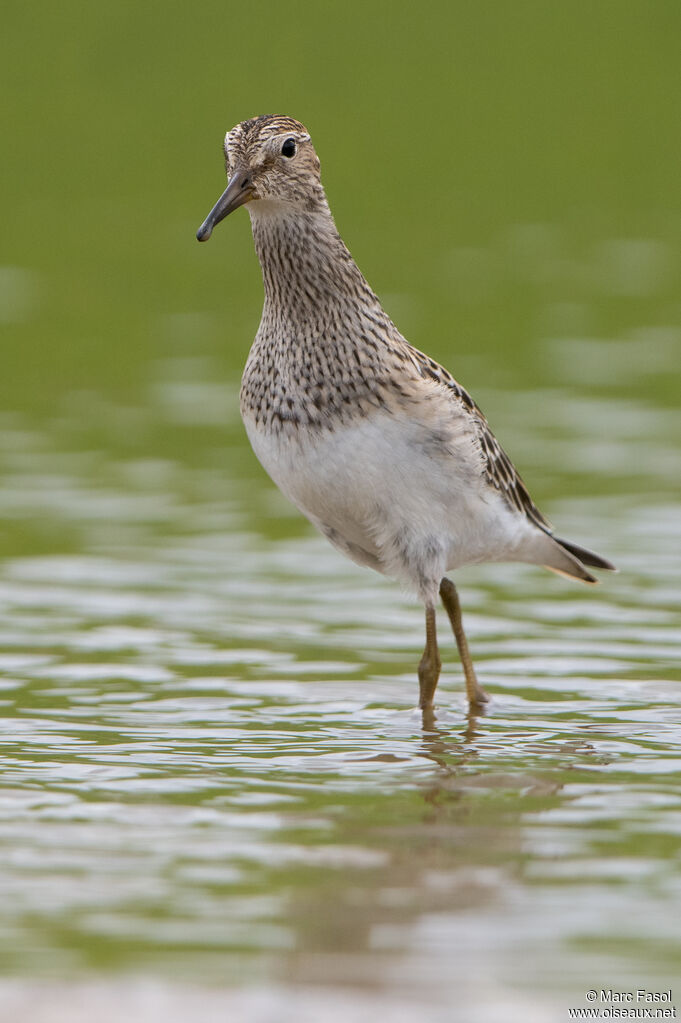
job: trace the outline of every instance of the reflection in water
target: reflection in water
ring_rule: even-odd
[[[667,982],[680,951],[675,914],[681,832],[678,622],[676,603],[681,528],[675,507],[662,497],[652,508],[626,496],[567,500],[555,512],[565,530],[603,548],[624,567],[614,583],[588,594],[519,566],[489,566],[461,576],[480,676],[493,699],[484,713],[467,713],[454,641],[441,644],[444,667],[436,717],[424,721],[414,705],[417,689],[413,668],[422,639],[419,610],[386,582],[347,564],[289,513],[267,483],[230,479],[221,460],[183,463],[161,446],[153,459],[135,460],[112,449],[84,450],[71,429],[47,434],[15,421],[6,428],[1,503],[8,557],[0,576],[0,695],[3,705],[0,879],[5,970],[21,974],[27,959],[43,978],[109,970],[173,976],[180,1006],[185,983],[281,983],[301,1013],[320,1010],[312,992],[300,997],[290,985],[329,984],[339,999],[360,997],[398,1019],[404,1005],[503,1008],[524,1020],[558,998],[564,1006],[597,975],[609,984]],[[659,447],[673,448],[665,425]]]
[[[443,4],[427,20],[417,5],[402,5],[396,18],[378,4],[270,4],[257,47],[234,45],[253,15],[247,4],[162,5],[67,3],[3,5],[3,109],[14,115],[2,170],[4,265],[0,269],[0,708],[0,1021],[36,1023],[175,1023],[244,1020],[248,1023],[564,1023],[590,988],[672,987],[680,1002],[681,716],[679,369],[681,365],[678,4],[617,4],[588,4],[588,19],[566,4]],[[492,699],[485,715],[467,719],[460,665],[443,619],[438,717],[422,726],[414,667],[422,651],[422,611],[391,584],[335,555],[266,482],[243,436],[236,392],[263,293],[244,214],[207,254],[195,244],[197,201],[210,185],[196,177],[224,128],[249,112],[215,108],[247,90],[252,113],[282,91],[306,106],[335,182],[340,226],[397,323],[473,391],[538,502],[564,534],[611,557],[621,572],[590,592],[523,566],[486,566],[456,574],[476,668]],[[227,63],[207,51],[208,37],[230,48]],[[322,39],[326,73],[312,79]]]

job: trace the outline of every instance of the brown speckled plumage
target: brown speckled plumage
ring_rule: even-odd
[[[335,546],[353,559],[413,584],[426,606],[427,647],[419,669],[421,707],[430,709],[439,671],[433,607],[439,591],[453,627],[462,658],[470,702],[486,699],[476,680],[465,641],[455,587],[443,577],[446,569],[480,561],[515,560],[537,563],[590,583],[596,580],[584,566],[612,568],[602,557],[556,538],[477,405],[447,370],[404,340],[364,278],[336,229],[321,182],[319,161],[304,125],[288,117],[267,115],[243,121],[224,140],[229,186],[197,234],[207,240],[215,224],[239,205],[248,205],[265,291],[262,319],[243,374],[240,400],[243,419],[254,450],[273,479]]]

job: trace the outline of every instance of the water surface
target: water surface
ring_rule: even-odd
[[[680,508],[681,226],[678,197],[679,5],[570,3],[432,4],[429,12],[383,3],[262,7],[64,3],[52,8],[9,5],[3,24],[3,227],[0,257],[0,706],[0,1018],[38,1023],[308,1020],[564,1021],[592,989],[674,988],[681,973],[681,735]],[[394,584],[342,560],[280,497],[255,463],[238,420],[238,380],[261,308],[261,283],[244,210],[222,224],[206,247],[193,234],[224,186],[219,139],[237,120],[268,109],[299,116],[313,132],[336,222],[404,335],[447,365],[478,400],[541,507],[562,534],[611,558],[621,570],[590,590],[527,566],[483,566],[457,577],[473,656],[492,701],[485,716],[468,717],[453,640],[441,615],[442,674],[436,728],[424,732],[415,706],[423,611]]]
[[[294,987],[301,1013],[318,984],[345,991],[358,1013],[396,998],[443,1009],[452,1001],[480,1012],[518,1003],[519,1018],[543,1003],[569,1005],[594,983],[668,985],[680,962],[678,927],[681,755],[678,580],[681,522],[670,499],[644,504],[633,495],[557,499],[548,509],[563,531],[607,552],[623,571],[589,592],[531,567],[489,566],[461,573],[460,586],[472,649],[492,702],[485,716],[468,716],[454,646],[440,623],[444,663],[436,729],[424,732],[415,705],[422,612],[397,586],[347,562],[299,522],[266,480],[233,478],[218,449],[199,466],[168,458],[127,459],[110,450],[79,451],[62,422],[45,433],[17,422],[5,430],[3,513],[10,533],[48,549],[6,557],[1,575],[0,664],[3,711],[0,885],[5,973],[55,980],[96,976],[164,977],[192,999],[195,985],[262,985]],[[555,444],[575,458],[581,446],[579,405]],[[658,449],[679,457],[665,436],[665,419],[648,412]],[[541,452],[529,426],[517,445]],[[567,422],[570,399],[556,396]],[[267,1011],[252,994],[254,1018]],[[601,402],[592,418],[613,413]]]

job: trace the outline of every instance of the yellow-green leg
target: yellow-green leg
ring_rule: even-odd
[[[420,695],[419,702],[420,708],[425,711],[432,709],[433,699],[440,673],[441,663],[438,648],[436,630],[435,609],[434,605],[427,605],[425,614],[426,634],[426,645],[418,669]]]
[[[471,705],[481,705],[488,701],[488,696],[477,680],[462,622],[461,609],[457,592],[453,583],[447,578],[443,578],[440,587],[440,596],[449,618],[456,641],[465,677],[467,697]]]

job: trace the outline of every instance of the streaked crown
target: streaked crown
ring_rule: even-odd
[[[262,115],[239,123],[226,135],[224,146],[227,173],[230,179],[237,173],[248,174],[252,189],[252,199],[278,200],[311,209],[326,204],[320,176],[320,163],[305,126],[293,118],[283,115]]]

